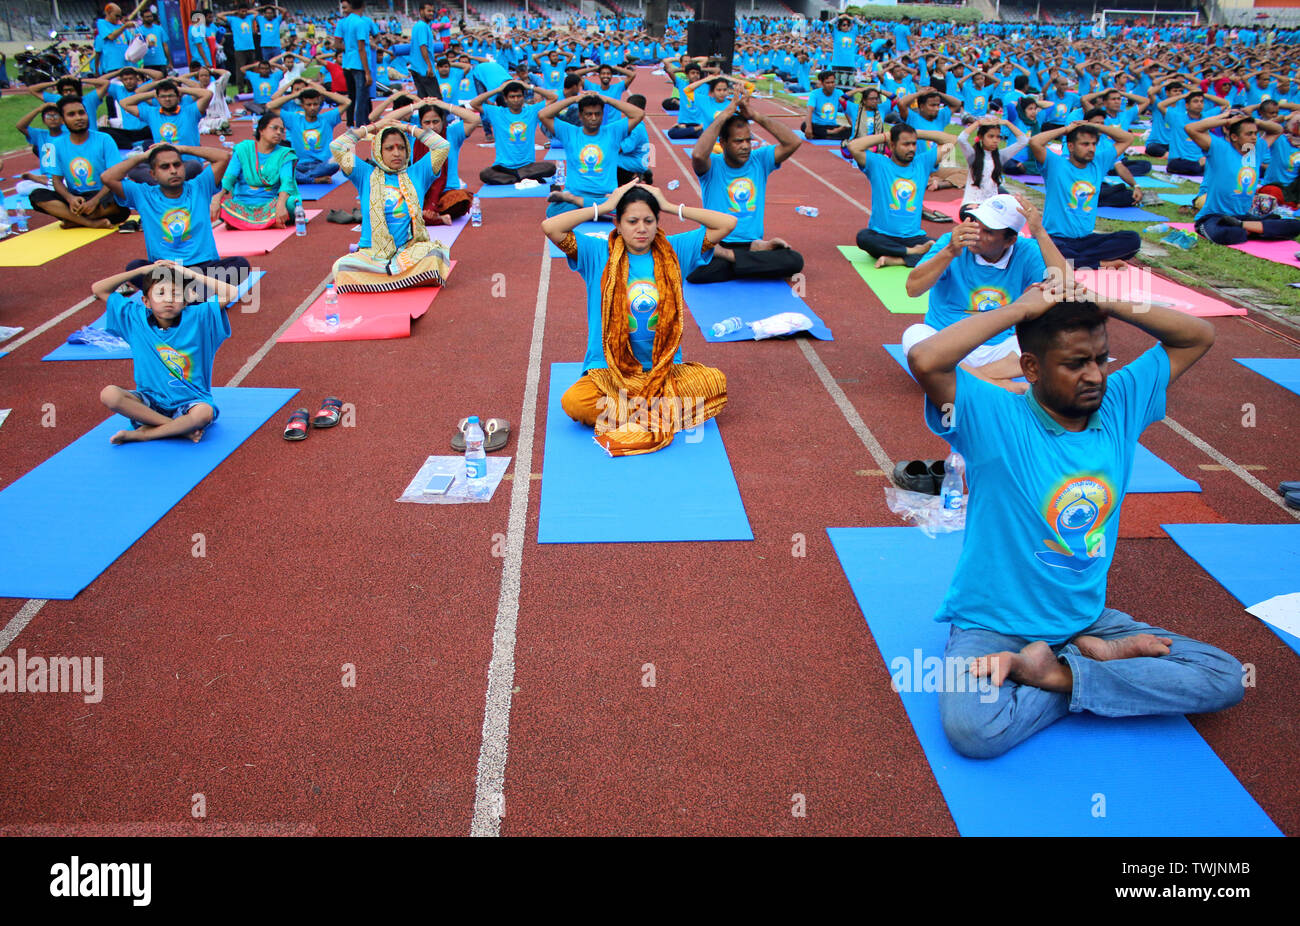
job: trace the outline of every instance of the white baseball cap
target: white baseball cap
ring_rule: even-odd
[[[972,213],[973,217],[990,229],[1010,229],[1018,233],[1025,224],[1026,220],[1015,197],[1009,194],[998,194],[981,203]]]

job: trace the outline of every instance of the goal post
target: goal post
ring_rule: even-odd
[[[1104,9],[1096,14],[1094,24],[1098,31],[1098,37],[1103,37],[1108,26],[1129,18],[1146,17],[1153,26],[1161,19],[1166,20],[1165,24],[1176,26],[1181,25],[1195,27],[1199,25],[1200,13],[1196,10],[1144,10]]]

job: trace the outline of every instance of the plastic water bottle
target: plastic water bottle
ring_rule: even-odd
[[[1154,234],[1162,234],[1170,230],[1170,226],[1166,223],[1159,223],[1146,227],[1144,230],[1145,233]]]
[[[741,329],[744,323],[740,317],[732,316],[712,326],[712,332],[715,337],[724,337]]]
[[[299,237],[307,236],[307,219],[304,207],[300,201],[297,205],[295,211],[295,235]]]
[[[820,211],[815,207],[802,205],[796,208],[796,213],[809,217],[817,217]]]
[[[964,473],[964,460],[960,454],[953,450],[945,461],[945,475],[941,486],[940,495],[945,518],[955,518],[963,507],[964,503],[963,477]]]
[[[671,191],[677,189],[680,185],[680,181],[675,179],[668,182],[667,189]]]
[[[326,306],[336,306],[338,301],[337,293],[333,281],[327,285],[324,293]]]
[[[486,488],[487,467],[484,446],[484,434],[477,416],[470,416],[465,431],[465,469],[471,492],[475,496],[482,494]]]
[[[563,187],[566,184],[567,174],[566,162],[563,158],[556,161],[555,183]]]
[[[11,213],[9,219],[16,233],[21,234],[28,232],[28,215],[24,210],[19,209]]]
[[[479,197],[475,196],[473,199],[470,211],[470,216],[472,227],[480,227],[482,224],[482,215]]]

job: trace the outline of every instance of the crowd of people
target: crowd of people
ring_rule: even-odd
[[[109,3],[97,27],[97,66],[29,89],[43,101],[20,122],[49,182],[31,192],[32,206],[69,226],[109,228],[138,213],[146,256],[96,285],[114,330],[133,344],[137,385],[104,389],[103,403],[138,423],[115,441],[198,435],[218,414],[208,383],[214,351],[230,330],[218,281],[247,262],[219,257],[211,226],[258,230],[290,224],[304,185],[342,173],[358,193],[359,246],[332,266],[338,292],[379,292],[444,283],[450,258],[434,230],[464,216],[473,198],[458,169],[461,146],[480,129],[494,153],[476,179],[486,185],[551,183],[541,230],[586,283],[588,337],[582,377],[565,392],[562,407],[613,455],[652,453],[725,409],[728,385],[723,371],[683,359],[684,285],[792,277],[805,261],[791,242],[766,235],[765,204],[774,173],[809,140],[834,140],[869,182],[871,217],[855,240],[880,268],[904,266],[909,295],[929,294],[927,315],[903,336],[909,364],[926,397],[926,422],[966,457],[971,489],[967,544],[942,615],[955,626],[950,652],[979,657],[970,673],[990,676],[1009,694],[992,708],[957,693],[943,697],[944,721],[956,746],[970,755],[996,755],[1072,709],[1110,714],[1217,710],[1241,698],[1232,657],[1104,607],[1104,585],[1137,434],[1163,414],[1165,392],[1214,342],[1210,323],[1173,310],[1104,299],[1073,286],[1073,269],[1123,266],[1141,246],[1134,231],[1097,232],[1098,207],[1143,202],[1136,178],[1159,168],[1200,180],[1194,226],[1209,246],[1300,236],[1292,206],[1300,201],[1300,52],[1289,36],[1164,26],[1123,25],[1102,39],[1079,37],[1076,26],[970,26],[938,22],[741,20],[732,61],[688,54],[684,20],[654,38],[635,17],[563,23],[513,17],[494,29],[457,25],[437,3],[422,3],[409,30],[370,15],[364,0],[342,0],[336,19],[299,18],[274,5],[195,15],[181,58],[164,44],[137,62],[126,53],[152,23]],[[700,203],[654,186],[646,117],[671,113],[670,139],[688,141]],[[1139,327],[1160,343],[1108,379],[1107,318]],[[242,87],[256,130],[233,147],[203,145],[201,134],[230,131],[230,94]],[[925,227],[927,191],[961,189],[957,223],[943,236]],[[759,105],[753,90],[763,76],[800,98],[799,127]],[[1041,209],[1007,188],[1010,176],[1039,175],[1046,198]],[[988,572],[1024,577],[1014,603],[986,594]],[[688,413],[637,419],[627,408],[689,398]],[[536,156],[538,139],[563,151],[567,176],[555,183],[556,161]],[[669,214],[699,227],[667,236],[659,221]],[[586,221],[610,223],[605,237],[574,233]]]

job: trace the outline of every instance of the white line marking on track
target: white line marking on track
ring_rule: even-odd
[[[256,352],[252,354],[236,374],[227,382],[226,387],[237,387],[252,371],[269,352],[282,334],[286,332],[293,324],[320,295],[332,278],[332,270],[312,291],[297,308]]]
[[[0,632],[0,652],[4,652],[7,648],[47,602],[47,599],[29,599],[19,611]]]
[[[884,472],[891,472],[894,465],[847,396],[837,383],[811,343],[806,338],[797,338],[795,341],[839,409],[878,465]],[[698,195],[703,195],[693,169],[684,168],[672,144],[668,143],[669,152],[677,166],[687,177]],[[656,132],[663,137],[663,132],[658,125],[652,125]],[[846,194],[827,183],[834,190],[847,198]]]
[[[96,297],[92,295],[84,299],[72,307],[57,315],[11,343],[0,344],[0,354],[10,355],[18,348],[42,334],[62,321],[96,301]]]
[[[1191,432],[1171,417],[1165,417],[1162,422],[1194,446],[1223,466],[1227,470],[1233,473],[1293,518],[1300,520],[1300,511],[1287,508],[1283,498],[1244,468]]]
[[[470,836],[498,836],[504,809],[504,782],[508,748],[509,722],[515,671],[516,632],[520,602],[522,563],[531,479],[513,479],[512,483],[506,546],[488,678],[480,752],[477,767],[474,809]],[[551,260],[547,248],[543,253],[529,356],[521,421],[522,429],[518,436],[515,472],[531,473],[539,390],[541,358],[549,288]]]

